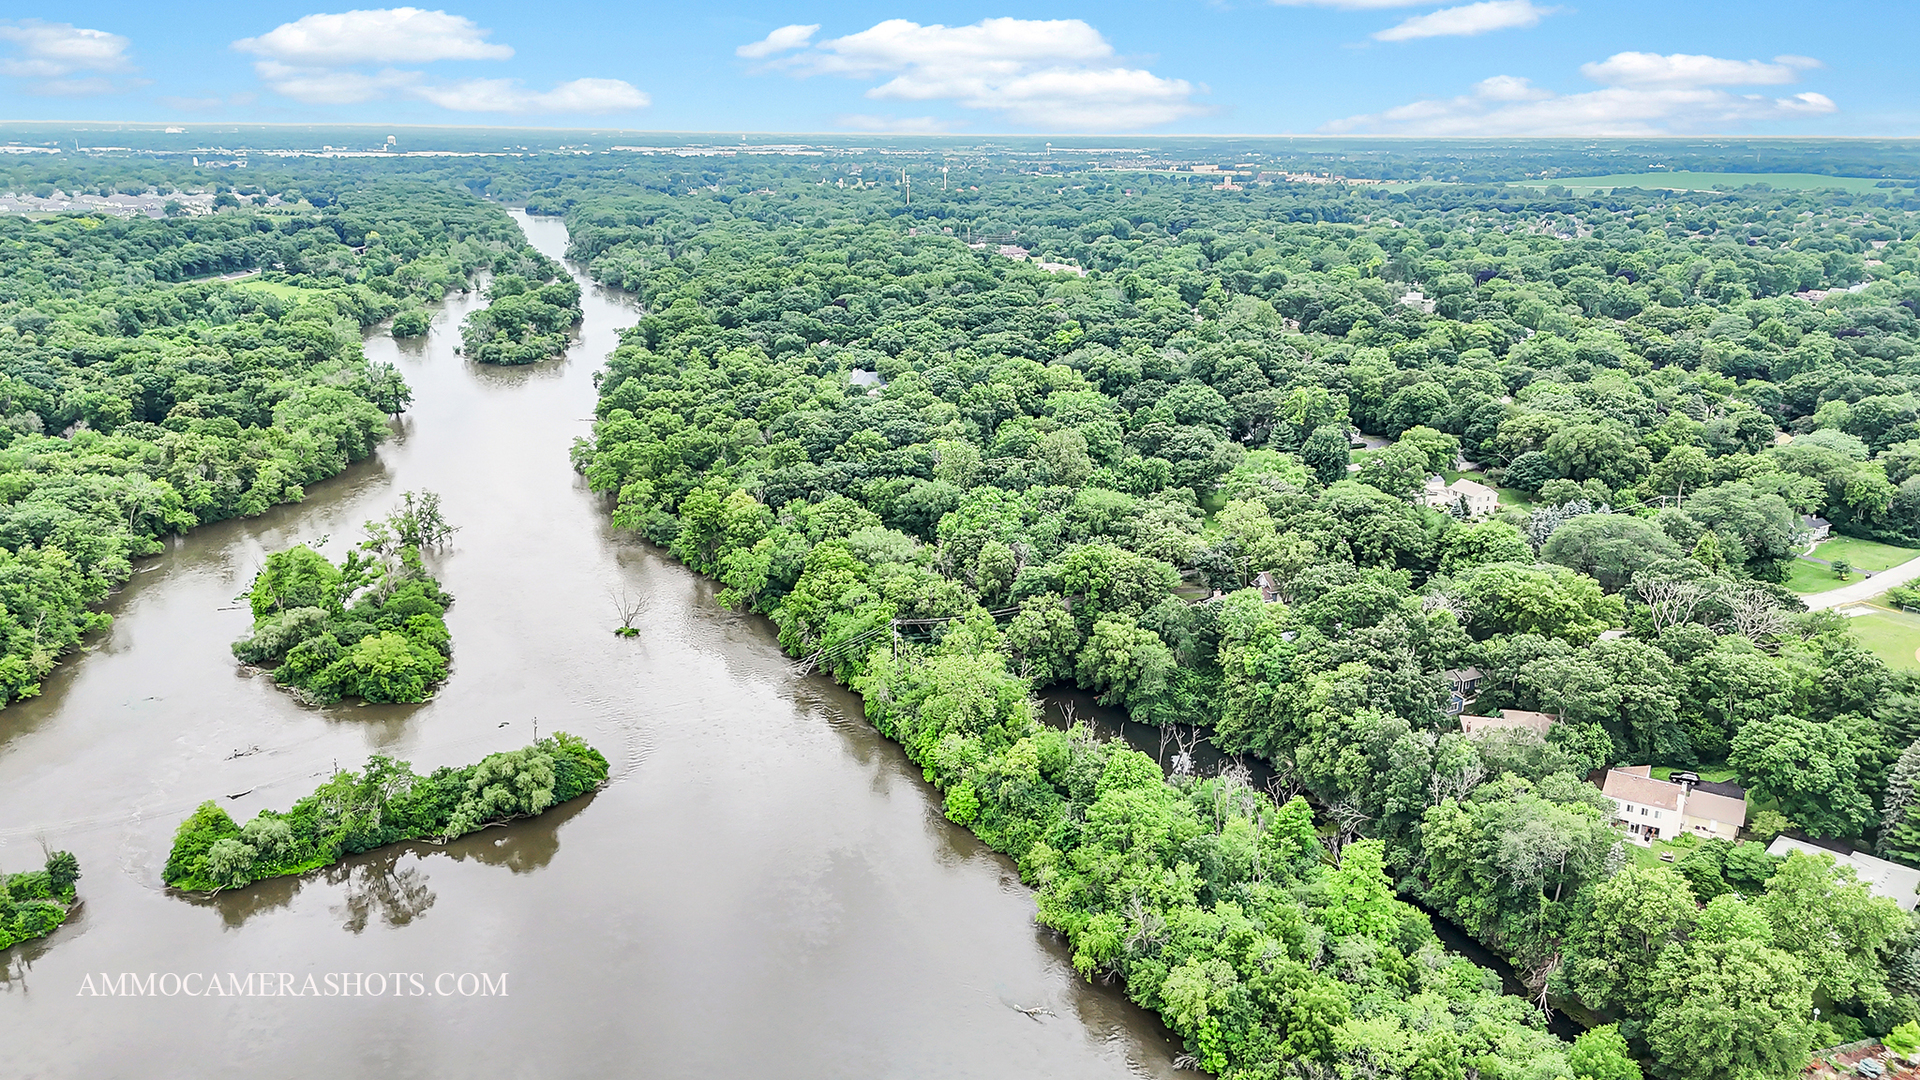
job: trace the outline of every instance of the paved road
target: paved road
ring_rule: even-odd
[[[1803,594],[1801,598],[1811,610],[1829,609],[1866,600],[1880,594],[1893,587],[1905,584],[1920,577],[1920,557],[1836,589],[1816,594]]]

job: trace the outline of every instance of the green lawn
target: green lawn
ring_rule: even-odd
[[[1920,554],[1919,550],[1842,536],[1835,536],[1815,546],[1814,557],[1831,561],[1843,558],[1858,570],[1881,571],[1911,560]]]
[[[1846,560],[1855,570],[1882,571],[1920,556],[1920,551],[1851,537],[1835,536],[1817,545],[1812,556],[1829,561]],[[1804,594],[1825,592],[1859,579],[1857,572],[1844,581],[1837,577],[1829,567],[1803,557],[1795,559],[1786,583],[1793,592]]]
[[[1733,782],[1738,778],[1734,770],[1726,766],[1712,767],[1703,766],[1691,768],[1667,766],[1654,766],[1651,771],[1653,777],[1664,780],[1670,780],[1673,772],[1680,771],[1692,771],[1706,782]]]
[[[1874,603],[1867,605],[1874,609],[1872,614],[1848,618],[1848,625],[1869,649],[1897,670],[1920,670],[1920,657],[1915,652],[1920,649],[1920,615],[1894,610]]]
[[[237,288],[243,288],[264,291],[291,300],[298,300],[315,291],[284,283],[263,281],[251,278],[235,280],[232,285]]]
[[[1880,180],[1876,178],[1841,177],[1802,173],[1708,173],[1680,171],[1641,173],[1521,181],[1517,185],[1542,188],[1556,184],[1579,193],[1588,193],[1595,189],[1635,187],[1651,190],[1712,190],[1722,188],[1734,189],[1757,183],[1765,183],[1776,189],[1808,190],[1824,188],[1838,188],[1854,193],[1873,192]]]
[[[1655,840],[1648,846],[1630,842],[1624,845],[1626,850],[1637,866],[1644,868],[1663,864],[1660,853],[1671,852],[1675,862],[1686,857],[1700,842],[1691,834],[1683,833],[1676,836],[1675,841],[1665,841]]]
[[[1860,579],[1856,572],[1845,581],[1838,578],[1830,567],[1812,562],[1802,557],[1793,561],[1789,576],[1785,583],[1792,591],[1803,595],[1828,591]]]

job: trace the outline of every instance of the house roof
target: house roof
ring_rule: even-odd
[[[1746,789],[1730,782],[1716,781],[1701,781],[1694,785],[1695,791],[1710,793],[1745,802],[1747,795]]]
[[[1698,786],[1687,793],[1683,816],[1741,826],[1745,824],[1747,807],[1744,798],[1736,799],[1704,790]]]
[[[1770,856],[1784,856],[1796,851],[1815,856],[1825,854],[1853,868],[1857,877],[1875,894],[1893,899],[1902,909],[1912,911],[1920,900],[1920,869],[1910,868],[1858,852],[1838,852],[1783,835],[1776,838],[1766,850]]]
[[[1680,785],[1652,778],[1645,770],[1650,770],[1650,766],[1641,766],[1633,769],[1611,769],[1607,772],[1602,789],[1607,796],[1641,805],[1678,810],[1682,789]]]
[[[1469,682],[1477,680],[1483,677],[1478,668],[1469,666],[1464,668],[1454,669],[1448,669],[1444,674],[1450,679],[1457,682]]]
[[[1499,717],[1462,715],[1461,720],[1463,733],[1470,736],[1482,731],[1497,729],[1526,729],[1545,735],[1555,722],[1555,718],[1548,714],[1523,710],[1505,709]]]
[[[1477,482],[1461,478],[1448,485],[1448,489],[1471,498],[1498,498],[1498,494],[1495,489]]]

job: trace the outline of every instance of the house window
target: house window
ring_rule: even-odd
[[[1648,809],[1643,806],[1640,810],[1641,816],[1646,816],[1648,813]]]

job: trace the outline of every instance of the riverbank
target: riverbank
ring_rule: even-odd
[[[598,362],[640,315],[627,295],[590,285],[574,266],[586,316],[566,359],[508,369],[470,363],[453,352],[476,293],[436,304],[427,337],[396,342],[376,327],[364,340],[369,359],[396,365],[416,400],[375,457],[308,491],[304,502],[176,537],[107,604],[116,623],[31,699],[0,711],[0,867],[38,864],[42,837],[89,866],[81,909],[55,934],[0,955],[0,1027],[11,1076],[125,1075],[162,1060],[193,1060],[198,1075],[239,1080],[262,1075],[617,1075],[642,1060],[655,1076],[1028,1075],[1095,1080],[1121,1075],[1173,1080],[1177,1043],[1115,988],[1078,980],[1057,936],[1033,926],[1031,897],[1009,862],[948,821],[917,768],[864,721],[857,698],[821,676],[796,678],[765,625],[719,608],[711,585],[612,527],[569,463],[567,447],[590,427]],[[269,552],[330,536],[320,549],[334,559],[405,490],[435,490],[462,531],[426,564],[459,601],[446,616],[459,651],[457,674],[426,704],[305,707],[235,664],[228,647],[252,622],[235,600]],[[352,856],[325,870],[201,898],[157,887],[177,822],[211,793],[238,820],[290,804],[344,766],[378,753],[429,771],[528,743],[534,725],[578,733],[609,757],[610,784],[596,795],[437,846],[413,841]],[[375,972],[510,972],[509,999],[369,998],[287,999],[75,998],[87,972]],[[567,237],[557,218],[521,219],[535,246],[557,258]],[[614,637],[619,589],[641,600],[639,639]]]

